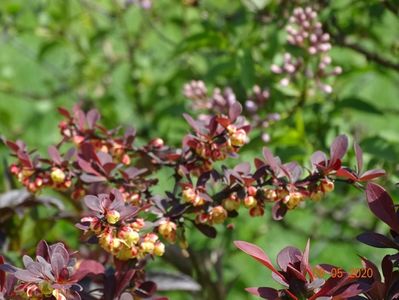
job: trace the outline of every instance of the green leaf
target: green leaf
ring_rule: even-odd
[[[240,74],[242,83],[246,89],[250,89],[254,85],[255,79],[255,73],[254,64],[251,52],[251,50],[247,48],[247,49],[239,51],[238,60],[239,65],[240,69]]]
[[[337,103],[336,108],[336,110],[339,110],[345,108],[353,109],[359,111],[372,114],[377,114],[381,115],[384,113],[377,108],[377,107],[370,103],[360,98],[352,97],[349,98],[346,98]]]

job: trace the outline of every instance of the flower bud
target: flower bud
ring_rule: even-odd
[[[106,215],[106,219],[109,224],[114,224],[118,222],[120,218],[120,214],[119,212],[115,210],[110,210],[112,211],[108,211]]]
[[[321,191],[315,191],[310,194],[310,198],[311,200],[316,202],[320,201],[323,197],[324,193]]]
[[[60,169],[58,168],[54,168],[51,173],[50,176],[53,182],[57,184],[63,183],[65,180],[66,176],[64,172]]]
[[[303,195],[299,192],[293,192],[286,196],[285,197],[283,201],[286,205],[288,209],[292,209],[298,206],[298,205],[303,199]]]
[[[143,228],[145,224],[144,219],[140,218],[137,218],[134,222],[130,223],[130,227],[137,231],[138,231]]]
[[[331,192],[334,190],[334,184],[331,180],[327,179],[323,179],[321,183],[321,187],[322,191],[326,193]]]
[[[217,207],[213,207],[210,213],[210,218],[212,222],[212,223],[219,224],[223,223],[227,217],[227,213],[225,209],[221,206],[215,206]]]
[[[224,199],[222,204],[225,209],[229,211],[238,210],[240,206],[240,200],[236,197],[237,198],[233,198],[229,197],[229,198]]]
[[[247,141],[247,136],[246,132],[242,129],[237,130],[237,131],[230,135],[231,144],[234,146],[239,147],[243,146]]]
[[[154,250],[155,247],[153,242],[149,241],[145,241],[140,244],[141,251],[144,253],[148,253],[152,254]]]
[[[139,233],[135,231],[130,227],[126,226],[122,227],[118,234],[118,237],[123,240],[128,244],[130,245],[135,244],[139,241],[140,237]]]
[[[196,195],[192,203],[194,207],[195,206],[200,206],[204,204],[205,202],[205,201],[201,196],[197,195]]]
[[[177,227],[175,223],[170,221],[164,221],[159,225],[158,230],[158,232],[164,237],[166,237],[175,232]]]
[[[159,242],[158,242],[154,245],[154,249],[153,251],[154,255],[158,256],[162,256],[165,252],[165,245],[163,243]]]
[[[244,206],[247,208],[252,208],[256,206],[257,206],[257,200],[252,196],[247,196],[246,198],[245,196],[244,202]]]
[[[263,216],[264,212],[264,211],[263,207],[259,206],[254,206],[256,207],[252,207],[249,211],[250,216],[252,217]]]
[[[257,191],[257,188],[253,186],[251,186],[247,188],[247,192],[249,196],[255,196]]]
[[[187,187],[183,190],[182,195],[182,197],[185,202],[190,202],[190,203],[194,201],[195,197],[197,196],[195,190],[193,188]]]

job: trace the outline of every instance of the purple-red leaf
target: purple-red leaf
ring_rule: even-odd
[[[156,292],[157,288],[156,284],[154,282],[150,281],[144,281],[137,289],[136,287],[135,294],[138,295],[140,297],[146,298],[150,297]]]
[[[399,223],[398,218],[395,212],[394,205],[393,201],[389,194],[385,190],[385,189],[378,185],[373,183],[368,183],[366,189],[366,196],[370,210],[381,220],[391,227],[395,232],[399,233]]]
[[[289,246],[280,251],[277,257],[277,263],[279,266],[283,271],[287,271],[287,269],[290,264],[294,264],[299,261],[302,257],[302,254],[300,250],[296,248],[292,247]]]
[[[62,163],[62,159],[60,154],[58,150],[55,146],[50,146],[48,149],[48,153],[50,158],[57,164],[60,165]]]
[[[274,157],[272,153],[268,148],[264,147],[263,150],[263,155],[265,159],[267,165],[268,164],[272,170],[275,174],[278,174],[280,167],[278,162],[275,157]]]
[[[242,111],[242,107],[240,103],[236,101],[230,106],[229,111],[229,117],[232,122],[234,122],[241,113]]]
[[[245,290],[253,295],[260,297],[261,297],[264,299],[272,300],[276,300],[280,299],[278,292],[278,291],[272,288],[266,287],[253,287],[249,288],[246,288]]]
[[[363,243],[373,247],[380,248],[388,248],[399,249],[399,244],[396,243],[392,240],[384,235],[378,233],[372,232],[366,232],[357,236],[357,240]]]
[[[40,256],[47,260],[49,260],[50,250],[49,252],[49,247],[46,241],[42,240],[38,243],[38,244],[36,248],[36,256]]]
[[[288,210],[287,206],[282,204],[282,202],[280,201],[276,203],[275,204],[272,208],[272,216],[274,220],[278,221],[283,219]]]
[[[90,175],[85,173],[81,175],[80,178],[83,182],[90,183],[102,182],[106,181],[106,178],[102,176]]]
[[[77,266],[79,266],[71,278],[72,281],[79,281],[89,274],[97,275],[102,274],[103,274],[105,270],[103,265],[96,261],[92,260],[84,260]]]
[[[86,117],[87,121],[87,122],[89,129],[93,129],[96,123],[100,118],[100,114],[99,113],[96,109],[93,109],[88,112]]]
[[[5,272],[2,270],[0,270],[0,293],[4,288],[5,284],[6,276]],[[4,264],[5,261],[4,260],[3,256],[0,255],[0,265]]]
[[[217,232],[215,228],[206,224],[196,223],[195,222],[193,223],[198,230],[206,236],[210,238],[215,238],[217,234]]]
[[[354,143],[354,147],[357,163],[357,172],[360,174],[362,172],[363,166],[363,154],[362,150],[359,145],[358,143]]]
[[[198,125],[196,121],[189,115],[185,113],[184,112],[183,116],[185,119],[193,129],[197,132],[199,131]]]
[[[285,281],[287,281],[285,279],[275,268],[267,255],[262,249],[255,245],[244,241],[234,241],[235,246],[261,263],[273,272],[277,274]]]
[[[386,173],[385,170],[379,169],[372,169],[374,170],[370,170],[363,173],[359,179],[359,181],[368,181],[378,177],[385,176]]]
[[[346,135],[341,135],[337,137],[336,137],[332,144],[330,148],[330,165],[335,165],[336,161],[341,160],[344,155],[346,154],[348,147],[348,139]]]

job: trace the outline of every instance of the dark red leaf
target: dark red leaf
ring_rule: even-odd
[[[267,255],[262,249],[255,245],[244,241],[234,241],[235,246],[261,263],[273,272],[280,276],[283,280],[284,281],[286,282],[285,278],[281,275],[273,265]]]
[[[87,122],[89,129],[93,129],[96,123],[100,118],[100,114],[99,113],[96,109],[93,109],[88,112],[86,117],[87,121]]]
[[[113,296],[118,296],[124,291],[131,281],[136,272],[137,271],[133,269],[129,269],[121,273],[121,277],[118,281],[117,279],[116,293],[117,294]]]
[[[395,212],[393,201],[389,194],[385,190],[385,189],[378,185],[373,183],[368,183],[366,189],[366,195],[369,207],[372,212],[381,220],[391,227],[395,232],[399,233],[399,223],[398,218]]]
[[[197,132],[199,131],[199,128],[197,122],[189,115],[185,113],[184,112],[183,116],[185,119],[193,129]]]
[[[228,118],[222,117],[218,117],[217,116],[216,121],[225,128],[229,126],[231,123],[231,122]]]
[[[4,142],[6,143],[6,145],[15,153],[17,153],[20,149],[19,145],[18,144],[8,140]]]
[[[287,269],[290,264],[294,264],[302,259],[302,254],[300,250],[296,248],[292,247],[289,246],[280,251],[277,257],[277,263],[279,266],[283,271],[287,271]]]
[[[327,157],[325,153],[321,151],[316,151],[316,152],[312,154],[311,159],[312,166],[313,165],[317,167],[320,165],[322,165],[326,166],[327,162]]]
[[[374,170],[365,171],[367,172],[363,173],[359,179],[359,181],[363,181],[361,182],[367,181],[383,176],[385,176],[386,173],[385,170],[379,169],[372,169]]]
[[[80,178],[83,182],[90,183],[103,182],[107,180],[105,177],[93,175],[86,174],[82,174],[80,177]]]
[[[358,143],[354,143],[354,147],[357,163],[357,171],[359,175],[362,171],[363,167],[363,154],[362,150],[359,145]]]
[[[241,113],[242,111],[242,107],[240,103],[236,101],[230,106],[229,111],[229,117],[232,122],[234,122]]]
[[[267,165],[268,164],[272,170],[275,174],[278,174],[280,167],[277,160],[275,158],[271,152],[268,148],[264,147],[263,150],[263,155],[265,159]]]
[[[0,270],[0,292],[4,289],[5,285],[6,277],[6,273],[2,270]],[[4,264],[5,262],[3,256],[0,255],[0,265]]]
[[[381,264],[383,276],[384,276],[384,281],[387,286],[390,286],[391,280],[394,274],[393,273],[393,264],[391,260],[390,255],[386,255],[383,259]]]
[[[304,252],[302,258],[300,266],[303,273],[307,270],[309,269],[309,261],[310,243],[310,239],[308,239]]]
[[[357,180],[358,182],[358,177],[349,170],[348,170],[344,168],[339,168],[336,173],[336,174],[338,177],[342,177],[356,182]]]
[[[55,146],[50,146],[48,149],[48,153],[50,158],[57,164],[60,165],[62,164],[62,159],[60,154],[58,150]]]
[[[275,203],[275,204],[272,208],[272,216],[274,220],[278,221],[283,219],[288,210],[288,209],[285,204],[284,206],[280,200],[279,202]]]
[[[96,261],[92,260],[83,260],[79,265],[78,263],[78,268],[72,276],[71,279],[73,281],[79,281],[85,277],[90,274],[96,275],[103,274],[105,270],[103,265]]]
[[[217,234],[217,232],[215,228],[211,226],[205,224],[197,223],[193,222],[195,223],[193,223],[198,230],[206,236],[210,238],[215,238]]]
[[[36,248],[36,256],[40,256],[44,258],[45,260],[49,260],[50,259],[49,255],[50,255],[49,247],[46,241],[42,240],[38,243],[38,244]]]
[[[332,144],[330,148],[330,165],[334,165],[337,160],[341,160],[344,155],[346,154],[348,147],[348,139],[346,135],[341,135],[337,137],[336,137]]]
[[[399,244],[396,243],[392,240],[384,235],[378,233],[372,232],[366,232],[357,236],[357,240],[363,243],[373,247],[380,248],[388,248],[399,249]]]
[[[264,299],[273,300],[277,300],[281,299],[279,296],[278,291],[272,288],[266,287],[253,287],[249,288],[246,288],[245,290],[253,295],[260,297],[261,297]]]
[[[146,281],[141,284],[140,285],[137,289],[136,287],[135,294],[138,295],[140,297],[146,298],[150,297],[156,292],[157,288],[156,284],[154,282],[150,281]]]
[[[364,257],[361,257],[364,268],[369,268],[373,270],[372,275],[373,278],[378,281],[381,282],[381,278],[380,273],[378,268],[375,264]]]
[[[60,107],[59,106],[58,111],[59,113],[69,119],[71,118],[71,116],[68,110],[64,108]]]
[[[76,105],[73,107],[73,111],[76,124],[79,130],[84,130],[85,128],[86,118],[84,113],[79,106],[80,105]]]

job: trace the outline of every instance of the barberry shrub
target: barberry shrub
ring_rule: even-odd
[[[63,241],[51,245],[41,240],[37,246],[35,259],[25,254],[22,258],[23,268],[11,265],[7,256],[0,256],[0,299],[165,299],[157,295],[157,283],[148,279],[147,266],[158,257],[176,254],[176,248],[180,248],[177,260],[195,256],[186,233],[193,228],[213,239],[221,227],[235,228],[230,222],[241,213],[254,217],[262,217],[269,208],[274,220],[281,221],[291,210],[303,208],[308,201],[318,202],[328,193],[333,192],[337,180],[361,190],[365,189],[369,206],[374,215],[390,227],[390,237],[374,232],[367,232],[358,236],[358,240],[373,247],[399,250],[399,226],[398,213],[391,198],[381,186],[368,182],[386,174],[380,169],[364,171],[362,150],[358,144],[353,144],[357,167],[353,169],[343,163],[349,144],[346,135],[339,135],[332,142],[329,155],[317,150],[310,158],[310,165],[302,167],[296,162],[284,162],[267,148],[252,162],[237,163],[235,159],[248,142],[250,129],[260,129],[263,142],[269,142],[270,136],[263,130],[283,117],[290,118],[310,98],[321,92],[322,97],[333,93],[334,78],[342,73],[342,67],[334,66],[330,57],[331,36],[320,22],[317,11],[310,7],[293,9],[286,28],[286,51],[276,58],[270,69],[279,81],[280,86],[298,100],[293,109],[282,114],[262,111],[274,95],[266,85],[248,85],[249,93],[242,107],[231,87],[215,88],[210,94],[206,85],[202,80],[193,80],[183,86],[183,95],[190,100],[190,108],[201,113],[197,118],[188,114],[183,114],[190,132],[181,138],[181,148],[171,147],[160,137],[143,142],[133,128],[110,129],[100,123],[100,113],[95,109],[84,109],[77,104],[71,111],[59,108],[64,120],[59,123],[61,138],[58,143],[49,147],[47,156],[43,157],[28,148],[22,141],[3,140],[15,158],[8,171],[29,191],[11,191],[18,200],[8,207],[0,207],[0,221],[7,220],[15,213],[43,204],[60,209],[64,204],[42,194],[50,190],[62,194],[74,210],[64,217],[81,231],[84,246],[76,253]],[[398,253],[384,256],[381,263],[382,277],[377,266],[365,257],[360,257],[363,267],[355,271],[327,264],[309,265],[310,240],[303,251],[293,247],[286,247],[277,255],[277,268],[260,248],[245,241],[236,241],[235,245],[271,270],[273,278],[282,288],[263,287],[246,289],[252,294],[267,299],[399,299]],[[108,16],[123,19],[124,8],[133,4],[144,9],[151,9],[151,1],[120,1],[117,13]],[[173,182],[160,193],[159,188],[165,169],[173,174]],[[133,44],[128,44],[130,65],[134,66]],[[390,65],[387,61],[365,51],[367,56]],[[187,1],[186,6],[197,6],[196,1]],[[114,56],[112,49],[105,47],[109,56]],[[218,295],[208,299],[219,299]]]
[[[223,165],[219,167],[216,162],[236,157],[240,149],[247,143],[250,127],[244,118],[240,116],[242,109],[238,102],[234,102],[230,107],[227,115],[219,114],[195,120],[188,114],[183,115],[193,131],[182,138],[182,149],[167,146],[161,138],[156,138],[141,146],[135,144],[135,130],[130,128],[123,132],[119,129],[110,130],[99,124],[100,115],[97,110],[84,111],[78,106],[74,106],[72,113],[60,107],[59,111],[65,119],[60,122],[61,141],[48,149],[49,158],[43,158],[28,149],[21,141],[5,141],[17,161],[10,166],[11,173],[32,193],[38,194],[44,189],[49,188],[66,194],[72,202],[83,208],[79,213],[81,217],[76,226],[81,229],[85,241],[97,244],[112,258],[103,262],[106,266],[89,264],[87,272],[79,276],[73,275],[81,269],[69,262],[70,256],[62,243],[49,246],[44,242],[39,243],[36,261],[24,257],[25,271],[3,263],[2,269],[14,284],[12,288],[8,285],[4,293],[24,297],[54,297],[61,299],[89,294],[99,283],[103,286],[94,290],[101,291],[106,299],[118,299],[123,293],[151,296],[155,291],[155,284],[145,280],[144,269],[150,258],[165,254],[165,244],[176,243],[185,250],[189,244],[184,233],[189,223],[210,238],[215,238],[217,225],[237,216],[241,206],[252,217],[262,216],[270,204],[274,220],[281,220],[289,210],[300,208],[307,201],[319,201],[324,195],[334,190],[334,182],[337,178],[348,184],[361,187],[362,183],[384,175],[384,170],[362,171],[361,148],[355,143],[355,150],[358,163],[357,170],[352,170],[341,163],[348,148],[348,138],[343,135],[337,137],[332,143],[329,156],[319,150],[311,156],[311,167],[306,172],[295,162],[284,163],[267,148],[263,148],[263,157],[255,159],[253,172],[249,163],[241,163],[230,169]],[[312,284],[315,277],[310,273],[311,281],[306,281],[308,249],[303,255],[299,250],[288,248],[280,256],[290,256],[289,261],[279,262],[281,271],[276,271],[264,256],[257,257],[287,284],[292,280],[304,280],[307,293],[319,289],[322,284]],[[157,174],[163,168],[173,169],[174,184],[161,195],[154,194],[152,188],[158,183]],[[107,275],[103,270],[109,264],[113,264],[116,287],[108,291]],[[88,274],[103,275],[102,280],[96,279],[84,289],[78,282]],[[252,255],[249,244],[238,242],[237,246]],[[339,282],[346,288],[352,290],[352,282]],[[283,294],[305,293],[301,291],[287,289]],[[292,275],[284,273],[292,263]],[[327,289],[323,295],[333,292]]]

